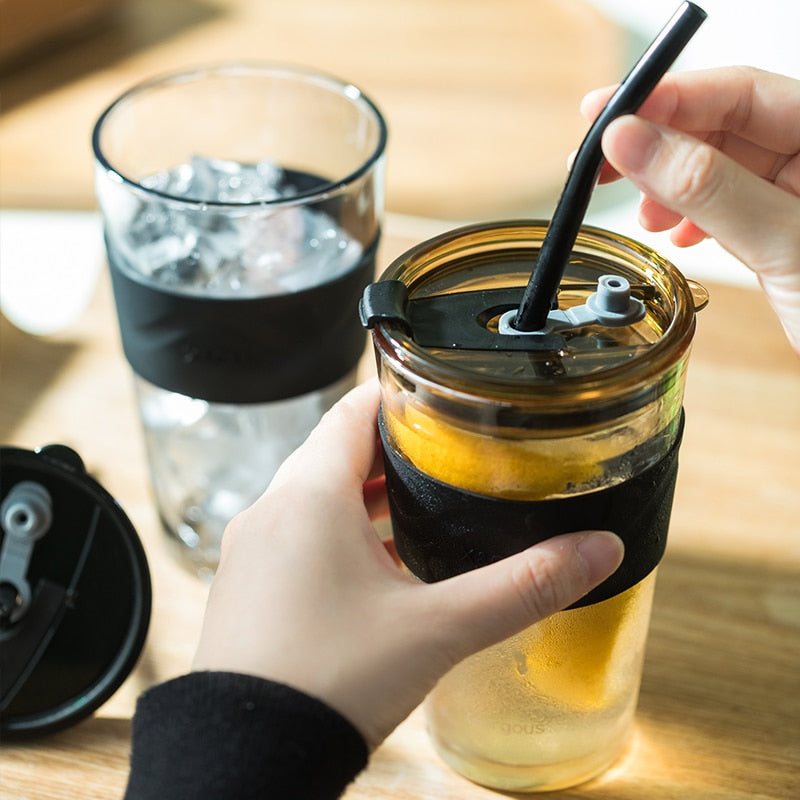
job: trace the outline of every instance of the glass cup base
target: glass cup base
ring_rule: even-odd
[[[302,395],[278,401],[238,405],[212,403],[183,396],[153,386],[137,376],[135,383],[153,489],[162,528],[184,566],[202,579],[211,580],[217,567],[224,530],[233,517],[254,503],[263,492],[284,460],[303,443],[324,414],[357,383],[357,370],[352,370],[332,384]]]
[[[491,762],[457,752],[440,740],[434,739],[434,746],[441,759],[456,772],[474,783],[496,790],[529,793],[549,792],[569,788],[586,782],[605,772],[618,761],[629,747],[630,735],[581,756],[554,763],[534,765],[520,765]]]

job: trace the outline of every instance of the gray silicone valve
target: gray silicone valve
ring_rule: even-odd
[[[8,623],[16,622],[26,611],[31,601],[31,591],[26,577],[35,542],[49,531],[52,521],[52,502],[49,492],[41,485],[32,481],[21,481],[11,489],[0,507],[0,519],[5,535],[0,556],[0,587],[10,599],[9,608],[4,606],[2,616]]]
[[[548,315],[546,324],[543,328],[533,331],[520,331],[513,327],[513,321],[516,315],[516,308],[501,315],[498,325],[498,332],[503,335],[538,335],[568,330],[590,325],[600,325],[606,327],[620,327],[634,323],[642,319],[646,312],[644,304],[636,298],[632,297],[630,283],[626,278],[618,275],[604,275],[599,278],[597,291],[588,296],[585,304],[565,309],[554,309]]]

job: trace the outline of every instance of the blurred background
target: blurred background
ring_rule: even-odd
[[[236,60],[286,61],[318,68],[357,84],[380,106],[389,123],[387,210],[400,228],[404,217],[426,218],[432,232],[470,220],[549,216],[566,175],[566,157],[578,145],[587,126],[577,110],[580,99],[590,88],[618,81],[678,6],[674,0],[377,0],[29,0],[0,0],[0,301],[4,315],[28,331],[45,332],[67,325],[90,293],[103,255],[94,203],[90,133],[98,114],[123,91],[148,77],[200,64]],[[681,57],[678,69],[744,62],[800,77],[800,4],[777,0],[746,3],[735,0],[705,0],[709,18]],[[671,251],[662,237],[651,241],[636,225],[636,199],[630,187],[618,185],[597,190],[588,219]],[[742,266],[711,258],[705,244],[688,256],[687,269],[746,283],[751,278]]]

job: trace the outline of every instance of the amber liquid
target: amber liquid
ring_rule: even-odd
[[[637,323],[620,327],[588,326],[563,332],[545,347],[459,348],[460,330],[426,345],[405,322],[390,316],[372,328],[382,389],[382,410],[389,444],[418,470],[438,481],[485,496],[522,501],[574,497],[623,483],[659,462],[669,452],[678,434],[685,372],[694,326],[695,297],[678,271],[649,248],[615,234],[584,226],[578,236],[560,286],[558,299],[561,310],[585,303],[603,273],[626,277],[646,313]],[[637,699],[655,578],[654,572],[621,594],[591,606],[565,611],[460,664],[437,685],[426,703],[432,739],[444,759],[462,774],[479,783],[510,791],[550,790],[577,784],[604,770],[620,755],[628,739]],[[410,301],[439,298],[431,321],[444,326],[441,301],[449,295],[525,286],[547,230],[547,224],[508,222],[465,227],[420,244],[393,262],[382,278],[404,282]],[[507,308],[502,302],[468,319],[492,331]]]
[[[441,680],[427,701],[426,711],[433,740],[442,758],[460,773],[474,781],[495,788],[520,791],[552,790],[580,783],[607,769],[619,756],[627,743],[636,705],[655,574],[651,575],[621,595],[591,606],[562,612],[459,664]]]
[[[485,786],[514,791],[544,791],[575,785],[603,771],[620,756],[628,740],[637,699],[655,578],[655,571],[637,585],[601,603],[559,613],[513,637],[462,662],[440,681],[429,697],[426,707],[431,737],[442,758],[462,775]],[[629,446],[621,435],[573,442],[510,438],[462,429],[407,397],[385,398],[384,412],[390,436],[398,450],[420,469],[438,480],[483,494],[535,500],[556,494],[566,486],[595,485],[609,478],[603,465]]]

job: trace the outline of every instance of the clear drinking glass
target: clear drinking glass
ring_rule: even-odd
[[[373,276],[383,210],[386,125],[378,108],[354,85],[312,71],[274,63],[213,66],[151,80],[124,93],[102,113],[93,131],[96,183],[124,353],[132,368],[155,496],[164,528],[178,542],[188,564],[201,575],[215,569],[223,527],[232,516],[257,499],[284,458],[302,442],[324,412],[352,386],[365,340],[356,312],[359,295]]]
[[[559,308],[576,310],[597,288],[601,276],[613,275],[612,285],[627,283],[644,310],[639,320],[616,328],[587,324],[553,333],[535,350],[523,336],[516,345],[492,347],[467,342],[475,325],[496,332],[501,315],[518,304],[546,230],[544,222],[507,222],[462,228],[422,244],[395,260],[375,285],[401,301],[362,306],[362,320],[371,328],[382,390],[381,425],[395,544],[410,571],[429,582],[489,563],[558,533],[591,528],[615,529],[626,542],[626,560],[616,575],[576,605],[457,665],[432,691],[426,706],[430,735],[442,758],[472,781],[504,790],[541,792],[580,783],[610,766],[625,746],[636,707],[656,571],[665,545],[681,436],[684,380],[701,286],[693,289],[673,266],[644,246],[616,234],[585,226],[579,235],[559,290]]]

